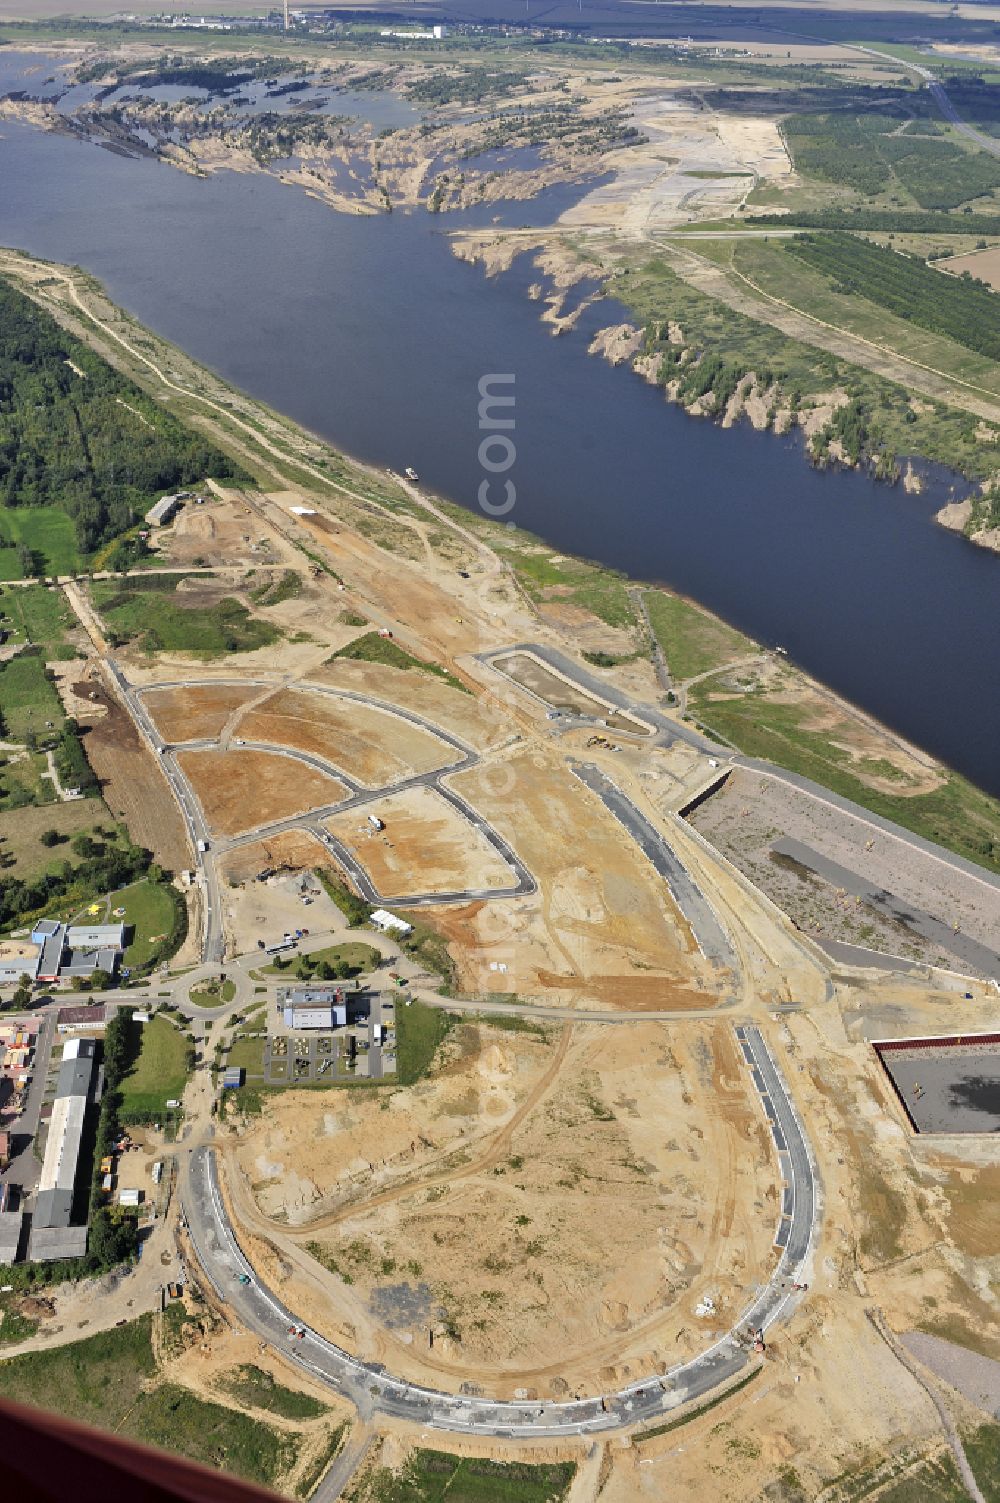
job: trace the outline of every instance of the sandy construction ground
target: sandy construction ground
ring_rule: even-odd
[[[210,828],[221,835],[233,835],[339,801],[348,792],[340,782],[297,760],[272,753],[241,749],[223,751],[211,749],[178,753],[178,760],[200,801]]]
[[[561,225],[615,229],[626,235],[641,235],[699,219],[727,218],[734,214],[758,179],[779,181],[792,173],[776,120],[765,117],[725,116],[706,110],[695,94],[679,90],[637,103],[633,113],[636,126],[649,138],[647,143],[607,157],[604,162],[617,170],[613,181],[595,188],[561,216]]]
[[[417,892],[446,892],[510,887],[516,884],[516,874],[504,863],[478,830],[434,789],[419,787],[380,800],[375,811],[387,828],[376,832],[361,810],[348,811],[324,821],[327,828],[358,857],[378,891],[388,896]]]
[[[143,700],[158,730],[166,741],[173,743],[219,736],[232,712],[260,693],[260,686],[210,683],[149,689],[144,693]]]
[[[450,936],[469,986],[534,995],[551,992],[616,1007],[712,1006],[713,998],[699,994],[700,958],[666,888],[603,805],[560,762],[522,753],[497,765],[473,769],[452,779],[452,786],[513,844],[538,881],[541,895],[496,909],[487,905],[458,914],[434,915],[434,923]],[[506,964],[507,972],[491,971],[491,964]]]
[[[311,676],[313,681],[371,696],[413,711],[462,739],[478,750],[484,750],[509,736],[510,728],[485,699],[461,692],[433,675],[421,671],[400,669],[387,665],[340,658],[333,660]]]
[[[698,1024],[680,1040],[658,1024],[641,1025],[613,1043],[600,1033],[552,1031],[544,1038],[463,1022],[448,1041],[445,1068],[426,1086],[394,1093],[386,1105],[332,1093],[319,1108],[300,1094],[283,1096],[240,1148],[240,1163],[263,1210],[299,1229],[295,1239],[349,1278],[350,1303],[357,1318],[385,1328],[383,1342],[407,1368],[491,1380],[507,1371],[543,1394],[558,1394],[582,1380],[605,1384],[666,1366],[738,1314],[748,1270],[767,1267],[777,1212],[776,1175],[763,1122],[750,1104],[729,1025]],[[705,1293],[715,1300],[717,1319],[696,1317],[693,1307]]]
[[[453,762],[457,758],[453,750],[435,737],[387,711],[378,710],[355,701],[339,700],[331,695],[291,688],[278,691],[239,721],[237,733],[242,739],[280,744],[319,755],[365,785],[374,786],[394,781],[415,772],[426,772]]]

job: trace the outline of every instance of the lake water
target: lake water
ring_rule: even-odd
[[[816,473],[805,464],[797,443],[739,428],[727,431],[685,416],[638,378],[586,354],[590,332],[622,315],[607,301],[586,311],[576,331],[554,339],[525,292],[538,275],[522,257],[508,276],[492,281],[451,255],[445,232],[460,221],[420,212],[373,218],[345,217],[266,177],[224,173],[199,181],[152,160],[130,160],[91,145],[6,122],[0,124],[0,243],[86,267],[137,317],[234,382],[356,456],[399,469],[412,464],[431,488],[475,508],[479,482],[478,382],[485,373],[516,376],[516,523],[562,548],[674,586],[768,644],[780,644],[808,671],[993,792],[1000,795],[1000,560],[943,531],[928,520],[944,494],[912,497],[853,473]],[[542,223],[574,199],[578,190],[566,188],[542,200],[501,207],[506,224]],[[492,205],[460,220],[488,224],[498,212]]]

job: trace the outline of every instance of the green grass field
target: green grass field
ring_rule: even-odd
[[[564,1499],[575,1474],[576,1466],[571,1462],[533,1464],[517,1461],[503,1462],[486,1459],[457,1457],[442,1452],[420,1448],[411,1455],[400,1474],[382,1468],[370,1475],[360,1491],[353,1493],[353,1503],[525,1503],[558,1503]]]
[[[0,1395],[19,1403],[30,1402],[37,1406],[107,1430],[116,1430],[134,1403],[138,1386],[154,1375],[156,1369],[151,1342],[151,1315],[144,1315],[129,1324],[68,1345],[0,1361]]]
[[[56,690],[46,677],[43,657],[22,653],[0,666],[0,731],[6,739],[22,741],[29,731],[34,731],[41,739],[46,733],[46,721],[51,720],[56,728],[61,725],[65,717]]]
[[[67,638],[79,625],[61,590],[43,585],[0,587],[0,624],[11,633],[10,640],[13,644],[26,643],[42,645],[47,660],[77,656],[76,651]]]
[[[516,542],[500,544],[497,549],[510,565],[529,596],[536,601],[552,600],[572,604],[588,611],[610,626],[630,631],[637,626],[634,610],[628,594],[628,580],[612,571],[572,557],[561,555],[526,535],[518,535]]]
[[[30,806],[3,811],[3,826],[0,832],[0,850],[13,859],[11,865],[5,869],[7,875],[28,878],[60,866],[67,861],[74,865],[77,859],[70,850],[69,841],[73,835],[82,832],[92,834],[98,824],[111,822],[110,814],[101,800],[84,799],[76,801],[51,803],[40,807]],[[50,847],[43,845],[40,838],[47,830],[55,830],[62,837],[60,843]],[[0,785],[4,782],[6,770],[0,770]]]
[[[644,597],[654,633],[665,655],[672,678],[683,681],[753,653],[756,647],[752,641],[709,614],[679,597],[656,590],[647,590]]]
[[[0,510],[0,539],[5,539],[9,546],[0,546],[0,580],[14,580],[26,577],[18,559],[19,545],[24,545],[35,554],[42,573],[49,576],[70,574],[81,568],[82,562],[77,546],[74,524],[66,513],[54,507],[6,507]]]
[[[976,1429],[963,1435],[963,1441],[969,1463],[980,1486],[987,1503],[1000,1503],[1000,1423],[984,1423]]]
[[[179,1099],[183,1094],[188,1078],[186,1063],[187,1043],[178,1029],[165,1018],[156,1017],[146,1024],[134,1024],[142,1032],[138,1057],[124,1079],[122,1087],[122,1116],[125,1121],[130,1113],[164,1112],[167,1099]]]
[[[274,1486],[295,1461],[295,1439],[234,1409],[205,1401],[173,1382],[148,1385],[158,1376],[152,1341],[152,1316],[147,1314],[120,1327],[64,1346],[0,1361],[0,1395],[21,1403],[26,1402],[92,1426],[130,1436],[136,1440],[233,1473],[261,1485]]]
[[[396,1008],[396,1032],[397,1082],[401,1085],[411,1085],[427,1073],[438,1048],[454,1024],[455,1019],[445,1011],[414,1001],[408,1006],[398,1002]]]
[[[100,581],[93,585],[94,601],[106,624],[109,636],[115,644],[136,641],[148,652],[165,651],[183,652],[207,659],[241,651],[252,651],[272,644],[281,638],[281,631],[270,623],[253,617],[245,606],[235,598],[226,597],[211,605],[185,605],[165,590],[123,588],[117,583]]]
[[[124,964],[131,968],[142,967],[159,947],[155,940],[157,936],[169,934],[174,917],[174,907],[169,891],[163,884],[143,880],[110,894],[111,908],[125,908],[123,922],[133,930],[132,938],[125,951]]]
[[[134,1437],[160,1449],[177,1451],[195,1461],[270,1487],[295,1463],[296,1440],[253,1417],[224,1406],[201,1399],[179,1384],[165,1383],[141,1395],[125,1427]]]

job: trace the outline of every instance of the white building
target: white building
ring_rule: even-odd
[[[383,909],[375,909],[370,916],[370,920],[375,927],[384,932],[394,932],[403,937],[412,933],[412,925]]]

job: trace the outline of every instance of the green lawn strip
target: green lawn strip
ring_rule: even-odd
[[[140,1120],[148,1114],[158,1118],[166,1113],[167,1100],[181,1099],[188,1080],[188,1060],[191,1047],[178,1028],[163,1017],[154,1017],[149,1023],[132,1025],[139,1033],[139,1051],[134,1063],[124,1076],[121,1089],[122,1101],[120,1115],[122,1122]]]
[[[413,1084],[428,1072],[438,1048],[455,1024],[455,1017],[442,1009],[434,1008],[414,1000],[408,1007],[400,1001],[396,1006],[396,1034],[397,1084],[404,1086]]]
[[[272,962],[261,968],[263,974],[280,975],[290,981],[296,979],[314,979],[315,970],[325,964],[336,972],[338,967],[344,966],[349,968],[345,974],[351,976],[374,970],[380,964],[381,954],[372,947],[358,941],[349,941],[298,955],[293,959],[278,957]],[[309,973],[307,978],[300,976],[302,971]]]
[[[680,597],[657,590],[646,590],[644,597],[653,631],[664,653],[672,678],[683,681],[753,653],[756,646],[751,640],[704,611]]]
[[[109,899],[112,909],[124,908],[125,912],[122,920],[133,933],[124,955],[124,964],[132,969],[146,967],[155,956],[163,955],[167,945],[160,935],[169,940],[177,915],[177,906],[180,895],[165,883],[144,879],[112,893]]]
[[[156,1368],[151,1341],[151,1317],[148,1313],[125,1325],[65,1346],[40,1351],[0,1361],[0,1395],[15,1402],[27,1403],[106,1430],[116,1430],[134,1403],[138,1386],[154,1375]]]
[[[72,520],[64,511],[48,506],[0,507],[0,580],[7,581],[32,577],[35,572],[50,576],[75,573],[82,565]],[[31,567],[25,568],[24,549],[33,555]]]
[[[518,1461],[503,1462],[482,1458],[459,1457],[438,1451],[421,1448],[412,1453],[399,1475],[382,1468],[373,1474],[363,1495],[366,1503],[446,1503],[509,1503],[558,1503],[565,1498],[576,1471],[574,1462],[535,1464]]]
[[[21,743],[31,731],[41,740],[61,726],[65,718],[64,710],[53,685],[47,675],[43,657],[31,652],[23,652],[0,666],[0,737]],[[54,730],[47,732],[46,721],[52,721]]]
[[[446,682],[452,687],[466,693],[470,692],[462,682],[438,664],[414,656],[398,645],[390,638],[382,637],[376,632],[369,632],[355,639],[331,655],[330,662],[340,658],[384,664],[405,670],[415,669],[430,673]]]
[[[92,587],[95,604],[105,622],[109,637],[115,646],[137,640],[148,652],[179,651],[208,659],[236,652],[257,650],[278,641],[282,632],[271,623],[252,616],[244,604],[232,597],[225,597],[210,605],[184,605],[182,597],[172,597],[161,589],[134,588],[132,582],[97,581]]]
[[[78,652],[68,641],[68,635],[79,625],[62,592],[57,588],[39,584],[28,586],[9,586],[0,589],[0,625],[11,633],[10,640],[13,644],[27,643],[41,645],[46,659],[73,658]],[[3,562],[3,553],[0,549],[0,568]]]
[[[219,1386],[229,1395],[244,1405],[268,1411],[288,1420],[307,1420],[317,1418],[328,1412],[329,1407],[310,1395],[286,1387],[277,1382],[271,1374],[253,1365],[242,1365],[219,1379]]]
[[[811,778],[840,795],[992,871],[1000,872],[1000,802],[983,792],[956,773],[948,771],[945,784],[931,792],[912,796],[886,794],[863,783],[849,771],[849,759],[832,747],[824,733],[805,730],[800,724],[805,712],[797,706],[773,703],[757,692],[714,701],[711,681],[694,689],[688,702],[693,714],[708,727],[720,733],[747,755],[765,758],[789,770]]]

